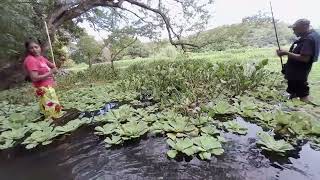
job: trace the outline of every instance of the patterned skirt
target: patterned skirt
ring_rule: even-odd
[[[60,104],[54,88],[50,87],[37,87],[35,90],[36,97],[38,98],[39,102],[39,106],[41,111],[45,116],[47,118],[58,118],[62,116],[63,115],[62,110],[63,107]]]

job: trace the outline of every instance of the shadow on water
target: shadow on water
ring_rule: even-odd
[[[148,136],[134,142],[131,142],[119,147],[108,149],[104,146],[103,139],[93,134],[93,127],[83,127],[74,132],[71,136],[64,136],[48,146],[28,151],[21,148],[0,152],[0,178],[6,180],[56,180],[60,179],[64,180],[73,179],[79,180],[96,179],[102,180],[117,179],[204,179],[231,180],[268,180],[285,179],[296,180],[313,179],[315,180],[320,179],[320,170],[317,163],[320,162],[320,152],[313,151],[307,143],[299,149],[293,157],[281,158],[277,157],[273,158],[256,147],[256,133],[262,130],[262,128],[254,124],[247,122],[240,118],[236,120],[249,129],[248,134],[244,136],[240,136],[228,133],[223,134],[227,141],[224,145],[225,153],[221,156],[215,157],[210,161],[202,161],[197,158],[186,158],[181,161],[167,159],[166,152],[169,148],[164,138],[160,137]],[[117,106],[116,103],[105,108],[105,112]]]

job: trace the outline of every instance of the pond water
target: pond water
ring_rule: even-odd
[[[163,137],[146,136],[141,139],[134,142],[127,143],[122,146],[109,149],[105,148],[103,139],[93,134],[93,127],[83,127],[72,133],[72,135],[62,137],[46,147],[41,147],[34,150],[26,150],[22,147],[10,150],[0,152],[0,179],[7,180],[64,180],[73,179],[77,180],[142,179],[206,179],[229,180],[318,180],[320,179],[320,168],[317,167],[320,160],[320,153],[311,149],[309,144],[305,144],[299,148],[287,158],[265,154],[256,145],[256,133],[262,130],[259,126],[246,122],[242,118],[237,118],[237,121],[249,129],[248,134],[244,136],[239,136],[234,134],[228,133],[223,134],[227,141],[224,145],[225,153],[221,156],[217,157],[213,157],[211,161],[202,161],[197,158],[184,157],[174,160],[167,159],[166,152],[169,148]],[[117,104],[112,103],[107,105],[100,111],[95,113],[105,113],[110,109],[117,106]]]

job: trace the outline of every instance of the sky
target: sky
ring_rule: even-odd
[[[219,26],[227,24],[232,24],[241,22],[242,18],[256,14],[260,11],[265,12],[270,12],[269,4],[270,0],[215,0],[215,4],[213,12],[213,16],[210,20],[209,26],[210,28]],[[271,0],[273,7],[275,18],[288,23],[292,23],[296,20],[300,18],[306,18],[310,20],[314,27],[320,27],[320,0]]]
[[[214,10],[212,8],[212,17],[209,21],[208,28],[209,29],[223,25],[227,25],[231,24],[240,23],[243,18],[249,16],[256,15],[259,11],[266,12],[270,13],[270,8],[269,4],[270,0],[215,0]],[[273,7],[275,18],[281,21],[292,24],[296,20],[302,18],[306,18],[310,20],[313,27],[320,28],[320,0],[271,0]],[[104,32],[100,32],[99,35],[94,30],[90,28],[88,24],[83,24],[82,27],[86,28],[87,32],[91,35],[95,36],[96,39],[99,40],[101,35],[104,36],[108,33]]]

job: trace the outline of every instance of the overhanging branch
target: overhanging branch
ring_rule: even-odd
[[[132,4],[142,8],[145,9],[149,10],[155,13],[160,15],[164,22],[166,26],[166,30],[167,30],[170,43],[175,46],[180,46],[184,47],[185,46],[189,46],[194,48],[198,48],[200,46],[194,45],[196,44],[182,42],[180,36],[175,33],[170,23],[169,19],[161,10],[157,9],[155,9],[143,3],[132,0],[125,0],[128,2]],[[172,36],[172,32],[174,35],[178,40],[177,42],[174,41]]]

